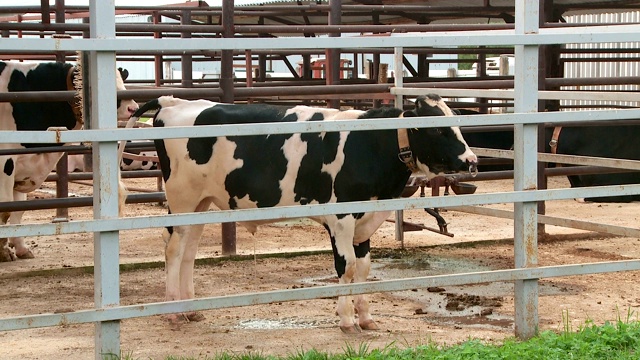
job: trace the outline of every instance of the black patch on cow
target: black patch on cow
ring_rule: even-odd
[[[293,134],[274,134],[272,135],[242,136],[230,136],[226,139],[237,144],[233,159],[242,160],[242,167],[231,171],[225,180],[225,187],[231,198],[243,198],[247,196],[260,207],[276,206],[282,197],[279,181],[283,179],[286,172],[288,162],[282,149],[285,142]],[[207,125],[239,124],[273,122],[297,121],[297,115],[284,116],[287,108],[260,104],[242,106],[235,106],[217,105],[204,110],[195,119],[194,126]],[[188,139],[187,146],[189,157],[199,164],[206,164],[211,158],[217,138],[216,137]],[[238,207],[235,201],[228,204],[232,208]]]
[[[166,183],[169,178],[171,173],[170,160],[167,154],[166,148],[163,139],[155,139],[154,142],[158,157],[158,158],[162,172],[163,178]],[[164,123],[161,119],[154,118],[153,123],[153,127],[164,127]]]
[[[355,254],[357,258],[363,258],[367,256],[368,253],[369,255],[370,249],[370,241],[369,239],[359,244],[353,246],[354,248]]]
[[[0,60],[0,76],[6,67],[7,66],[5,62],[1,62]]]
[[[14,162],[12,158],[8,158],[5,163],[4,168],[4,170],[3,170],[6,175],[10,176],[13,174],[15,167],[15,166]]]
[[[128,166],[132,164],[134,160],[129,158],[123,158],[122,161],[124,164]]]
[[[365,201],[373,198],[384,199],[399,197],[410,174],[405,165],[399,160],[397,155],[399,151],[396,130],[374,130],[372,131],[354,131],[349,133],[344,148],[345,159],[343,167],[336,177],[334,185],[334,189],[338,202],[353,201]],[[401,114],[401,110],[390,107],[384,107],[369,110],[359,118],[387,118],[397,117]],[[357,218],[361,218],[363,213],[351,214]]]
[[[301,134],[301,140],[307,143],[307,153],[302,159],[294,187],[294,191],[296,195],[295,200],[302,204],[306,204],[316,201],[319,203],[325,203],[330,201],[333,187],[332,184],[333,180],[330,174],[322,171],[323,165],[329,164],[335,161],[337,153],[340,134],[336,132],[328,133],[309,133]]]
[[[562,154],[614,158],[634,160],[640,160],[640,151],[635,144],[640,137],[640,126],[626,125],[605,126],[563,127],[558,140],[557,154]],[[626,173],[594,174],[588,175],[573,175],[568,177],[572,187],[603,186],[625,184],[640,184],[640,172],[628,172]],[[585,198],[586,201],[597,202],[625,202],[640,201],[640,195],[626,195],[624,196],[610,196],[594,198]],[[545,142],[548,146],[553,128],[548,128]]]
[[[71,106],[67,101],[59,101],[57,102],[12,102],[13,112],[12,114],[16,122],[17,130],[45,130],[50,127],[59,127],[63,126],[71,129],[76,126],[76,119]],[[25,75],[22,71],[15,70],[11,72],[8,87],[8,92],[33,91],[56,91],[67,90],[66,76],[72,65],[59,63],[43,63],[34,68]],[[21,144],[26,147],[37,147],[46,146],[49,144]]]
[[[165,227],[170,235],[172,235],[174,231],[174,230],[173,226],[168,226],[166,227]],[[168,212],[168,214],[171,214],[171,211],[169,207]]]
[[[329,234],[334,257],[334,263],[335,269],[337,273],[338,278],[341,278],[345,274],[346,268],[346,258],[342,255],[339,254],[336,246],[336,242],[335,237],[331,232],[327,224],[323,224],[323,225]]]

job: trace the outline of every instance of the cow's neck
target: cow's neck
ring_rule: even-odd
[[[416,163],[411,150],[408,135],[408,129],[398,129],[397,132],[399,148],[399,152],[398,156],[400,160],[405,164],[412,173],[418,170]]]
[[[76,120],[76,124],[80,124],[83,125],[83,114],[82,95],[81,82],[75,80],[74,74],[76,73],[76,67],[71,67],[67,74],[66,80],[67,86],[67,90],[74,91],[76,94],[73,99],[69,101],[69,105],[70,105],[74,114]]]

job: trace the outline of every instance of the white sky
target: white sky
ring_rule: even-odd
[[[18,5],[17,0],[0,0],[0,6],[25,6],[40,5],[41,1],[39,0],[21,0]],[[182,2],[186,2],[187,0],[182,1],[180,0],[143,0],[137,2],[136,5],[145,6],[150,6],[181,3]],[[65,5],[89,5],[89,0],[65,0]],[[222,2],[221,0],[205,0],[209,6],[221,6]],[[131,5],[131,0],[115,0],[115,5]],[[256,0],[235,0],[235,4],[239,4],[256,3]],[[49,4],[55,5],[55,0],[49,0]]]

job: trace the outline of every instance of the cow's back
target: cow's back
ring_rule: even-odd
[[[185,139],[165,139],[156,143],[167,188],[187,189],[201,198],[210,197],[218,207],[224,209],[247,208],[326,202],[333,198],[332,173],[338,172],[345,157],[338,157],[341,137],[346,137],[346,133],[314,133],[310,134],[278,134],[246,136],[209,137]],[[298,106],[293,108],[265,105],[227,105],[199,101],[195,102],[172,102],[169,106],[163,105],[154,122],[154,126],[187,126],[243,124],[275,122],[318,121],[334,115],[338,110]]]
[[[640,151],[635,145],[640,136],[640,126],[627,126],[615,125],[608,126],[563,127],[559,135],[557,153],[562,154],[614,158],[634,160],[640,160]],[[599,186],[625,184],[635,184],[640,183],[640,172],[628,172],[626,173],[596,174],[588,175],[574,175],[568,177],[573,187]],[[640,195],[629,195],[627,196],[617,196],[594,198],[587,198],[588,201],[601,202],[623,202],[640,201]]]

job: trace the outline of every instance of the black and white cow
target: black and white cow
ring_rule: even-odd
[[[628,125],[604,125],[600,126],[567,126],[559,128],[549,127],[545,129],[545,152],[560,154],[636,160],[640,160],[640,149],[630,145],[640,138],[640,126]],[[632,184],[640,184],[640,172],[627,172],[623,173],[610,173],[583,175],[569,175],[568,177],[571,187],[581,187]],[[466,132],[462,129],[465,139],[469,146],[496,149],[513,149],[513,130],[492,130],[480,132]],[[585,201],[598,202],[623,202],[640,201],[640,195],[627,195],[625,196],[612,196],[592,198],[585,198]],[[513,170],[513,165],[482,165],[482,158],[479,167],[481,171]],[[551,148],[552,139],[555,149]]]
[[[554,135],[552,127],[546,130],[546,137],[547,151],[551,151],[550,144],[552,137],[557,137],[556,154],[562,154],[636,160],[640,160],[640,149],[634,145],[636,140],[640,140],[640,126],[626,125],[616,125],[608,126],[562,127],[560,131],[556,130]],[[640,172],[627,172],[625,173],[593,174],[589,175],[575,175],[567,176],[572,187],[583,187],[628,184],[640,184]],[[640,201],[640,195],[627,195],[625,196],[612,196],[592,198],[585,198],[585,201],[600,202],[623,202]]]
[[[157,140],[156,146],[166,186],[166,195],[171,213],[199,212],[208,210],[211,203],[224,210],[398,198],[412,172],[422,172],[430,178],[447,173],[475,170],[477,158],[467,145],[457,127],[436,128],[293,134]],[[280,107],[261,104],[243,105],[218,104],[204,100],[190,101],[169,97],[162,97],[147,103],[132,117],[131,122],[147,111],[160,109],[154,116],[153,127],[190,126],[274,122],[323,121],[362,118],[453,115],[439,95],[428,95],[417,98],[414,111],[405,112],[392,108],[373,109],[367,112],[355,110],[341,111],[333,109],[301,106]],[[334,253],[335,267],[341,284],[366,281],[370,268],[370,237],[389,216],[389,212],[322,215],[312,219],[327,228]],[[203,224],[166,228],[164,235],[166,246],[166,300],[189,299],[194,297],[193,268],[199,239],[203,230]],[[371,315],[364,295],[356,295],[355,308],[350,296],[340,297],[337,307],[342,332],[354,332],[363,329],[373,330],[378,328]],[[183,314],[189,320],[202,318],[199,313]],[[184,318],[174,313],[169,319],[176,324]],[[252,233],[259,223],[243,223]],[[401,161],[399,157],[400,152],[413,155]]]
[[[46,130],[53,127],[64,127],[70,130],[83,128],[81,105],[77,100],[66,102],[0,102],[0,130]],[[0,92],[77,90],[81,83],[76,65],[61,63],[34,63],[0,62]],[[4,156],[0,156],[0,165],[3,170],[0,174],[0,201],[26,200],[26,194],[38,188],[53,169],[63,153],[47,153]],[[0,242],[0,261],[9,261],[18,258],[33,258],[33,254],[21,238],[2,238]],[[139,107],[134,100],[120,100],[118,104],[118,118],[122,120],[128,119]],[[20,224],[23,212],[0,213],[0,223]],[[116,85],[119,90],[125,90],[123,79],[128,73],[124,69],[116,72]],[[0,144],[1,149],[44,146],[47,144]]]

